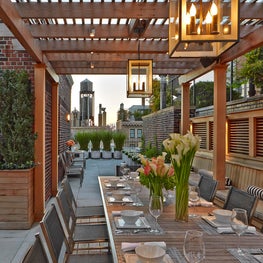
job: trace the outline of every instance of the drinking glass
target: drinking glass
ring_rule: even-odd
[[[240,236],[247,230],[248,226],[248,222],[247,211],[244,209],[238,208],[234,208],[233,210],[232,208],[231,226],[231,227],[233,230],[238,236],[238,251],[237,249],[238,254],[242,255],[243,253],[240,247]]]
[[[183,248],[184,255],[186,259],[189,263],[197,263],[202,261],[205,257],[205,245],[203,239],[203,232],[194,230],[189,230],[187,231],[186,231]]]
[[[156,225],[155,229],[152,229],[151,232],[159,232],[158,228],[157,227],[157,220],[158,218],[161,214],[163,210],[163,206],[162,197],[160,196],[152,195],[150,198],[149,207],[149,211],[151,215],[155,218]]]
[[[123,162],[120,164],[120,172],[122,175],[123,177],[124,175],[124,169],[127,168],[127,163]]]
[[[142,206],[142,205],[139,201],[139,194],[141,193],[142,189],[142,185],[138,179],[134,179],[133,185],[133,189],[135,193],[136,199],[133,205],[138,206]]]
[[[193,205],[193,210],[195,210],[195,207],[199,205],[200,203],[200,190],[198,186],[189,186],[189,202],[190,200],[192,207]],[[196,218],[194,217],[198,217],[198,215],[194,213],[192,214],[190,214],[189,217]]]

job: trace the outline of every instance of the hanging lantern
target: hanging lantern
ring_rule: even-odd
[[[169,57],[217,57],[236,43],[239,39],[239,0],[215,0],[209,1],[177,0],[170,0],[169,5]]]
[[[137,60],[128,60],[128,78],[127,93],[127,97],[130,98],[147,98],[151,96],[152,94],[152,60],[143,60],[139,59]]]

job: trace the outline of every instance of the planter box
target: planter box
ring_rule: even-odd
[[[0,170],[0,229],[30,229],[34,221],[33,206],[33,184],[34,168],[30,169],[20,170]]]
[[[114,159],[122,159],[122,151],[114,151]]]
[[[112,157],[112,152],[110,151],[103,151],[102,154],[102,158],[105,159],[111,159]]]
[[[91,151],[91,158],[93,159],[97,159],[101,158],[101,152],[99,151]]]

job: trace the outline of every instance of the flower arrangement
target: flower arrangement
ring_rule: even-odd
[[[143,167],[138,168],[137,170],[140,174],[140,183],[150,189],[150,194],[152,195],[156,195],[163,196],[162,191],[163,187],[167,190],[173,189],[175,185],[174,176],[173,178],[174,172],[173,167],[169,164],[165,164],[165,157],[166,153],[162,153],[164,154],[162,156],[154,157],[150,160],[146,158],[142,155],[140,155],[140,159]]]
[[[193,160],[196,152],[200,146],[200,139],[196,134],[196,136],[189,132],[187,134],[183,135],[175,133],[171,134],[169,138],[163,141],[163,145],[165,149],[169,154],[171,159],[171,163],[174,169],[174,178],[176,186],[176,218],[180,220],[188,220],[188,183],[191,169]]]
[[[75,141],[71,139],[67,141],[66,144],[69,148],[70,147],[74,145],[75,145]]]

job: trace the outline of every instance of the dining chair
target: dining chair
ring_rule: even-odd
[[[224,209],[231,210],[234,208],[241,208],[247,210],[248,218],[250,222],[256,207],[257,200],[257,196],[252,195],[248,193],[247,192],[232,186],[231,186],[228,193],[226,200],[223,207]]]
[[[83,167],[71,167],[69,163],[68,163],[65,155],[65,151],[64,153],[60,154],[60,158],[64,171],[64,175],[69,177],[71,176],[76,177],[76,176],[80,178],[80,185],[81,187],[83,182],[84,176],[84,171]]]
[[[65,153],[65,156],[69,165],[73,167],[83,167],[85,170],[86,166],[86,160],[84,156],[82,157],[75,157],[75,156],[74,152],[67,151],[63,153]]]
[[[62,186],[65,190],[69,206],[71,206],[75,214],[78,223],[82,223],[80,222],[86,223],[101,222],[105,222],[105,214],[104,209],[102,205],[94,206],[78,206],[78,205],[73,192],[69,181],[68,178],[64,178],[61,184]]]
[[[218,182],[211,177],[209,176],[205,176],[201,175],[199,180],[198,185],[200,192],[200,196],[207,201],[212,202],[215,196],[217,188]]]
[[[110,250],[108,232],[106,224],[98,223],[100,224],[77,224],[76,219],[74,212],[68,204],[65,189],[62,188],[56,196],[56,198],[63,220],[64,225],[65,223],[66,230],[69,236],[69,241],[71,252],[75,250],[77,251],[86,250]]]
[[[53,263],[63,262],[68,263],[85,263],[89,262],[96,263],[109,263],[113,262],[112,256],[110,253],[98,254],[75,254],[71,253],[69,244],[69,240],[65,234],[62,223],[60,219],[56,205],[52,204],[50,208],[44,215],[40,223],[41,228]]]
[[[49,263],[48,257],[43,243],[40,237],[40,235],[41,234],[37,233],[35,235],[35,240],[33,244],[29,250],[24,257],[22,263],[37,263],[35,262],[42,263]]]

